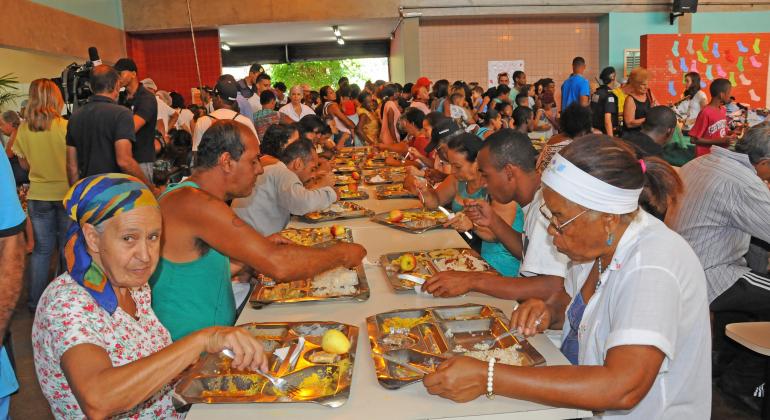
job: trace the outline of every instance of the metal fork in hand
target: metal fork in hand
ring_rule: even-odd
[[[255,372],[260,375],[267,379],[276,389],[292,398],[296,397],[299,393],[300,389],[292,385],[286,380],[282,378],[271,375],[259,369],[258,368]],[[224,355],[229,358],[234,359],[236,354],[230,349],[225,348],[220,352]]]
[[[480,342],[478,344],[482,345],[487,346],[488,349],[491,349],[496,343],[505,338],[516,334],[517,330],[511,330],[507,332],[496,337],[492,339],[488,339]]]

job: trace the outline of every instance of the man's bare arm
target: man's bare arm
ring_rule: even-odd
[[[23,233],[20,232],[13,236],[0,238],[0,346],[1,346],[20,294],[22,286],[22,278],[24,270],[24,254],[25,244]]]

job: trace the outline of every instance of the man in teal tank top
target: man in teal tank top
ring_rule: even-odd
[[[223,120],[216,122],[206,130],[198,148],[197,165],[191,177],[184,182],[172,186],[161,196],[160,203],[164,225],[164,231],[160,262],[150,282],[153,293],[153,309],[175,341],[196,330],[215,325],[233,325],[235,321],[235,303],[230,281],[231,275],[247,266],[280,282],[308,278],[327,270],[340,266],[352,268],[359,264],[367,252],[360,245],[344,243],[321,249],[293,245],[278,235],[264,237],[244,222],[231,210],[225,201],[250,195],[258,175],[263,172],[259,159],[259,142],[250,129],[236,121]]]

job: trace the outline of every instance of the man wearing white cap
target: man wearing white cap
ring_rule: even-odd
[[[548,231],[556,248],[571,259],[563,290],[546,301],[538,299],[527,300],[512,313],[510,326],[530,336],[547,328],[563,328],[562,351],[575,366],[522,367],[511,365],[496,365],[493,357],[486,362],[462,356],[449,359],[422,380],[428,392],[460,402],[469,401],[483,394],[491,398],[496,394],[562,407],[576,407],[599,412],[602,419],[709,419],[711,410],[710,327],[704,272],[697,257],[685,240],[641,208],[648,205],[663,214],[682,188],[673,168],[659,158],[650,157],[639,160],[632,149],[618,140],[601,135],[590,135],[568,146],[555,156],[542,177],[544,205],[539,209],[550,221]]]
[[[166,137],[169,129],[174,126],[179,115],[177,111],[170,107],[170,97],[167,91],[159,91],[155,82],[150,78],[144,78],[141,82],[145,88],[155,95],[158,108],[157,111],[157,124],[156,129]],[[166,101],[166,97],[168,97],[168,102]]]
[[[196,153],[199,144],[206,130],[212,125],[215,120],[234,120],[248,127],[257,137],[257,133],[252,121],[244,116],[235,111],[238,91],[235,79],[230,75],[221,75],[215,86],[212,99],[215,110],[207,115],[198,119],[195,126],[192,150]]]

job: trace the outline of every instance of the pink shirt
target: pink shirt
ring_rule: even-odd
[[[706,106],[699,113],[694,124],[689,132],[689,136],[708,140],[722,138],[727,136],[728,131],[725,107],[715,108],[711,106]],[[711,146],[696,145],[696,157],[710,153]]]
[[[397,142],[400,140],[400,136],[398,132],[397,125],[399,119],[401,115],[398,105],[393,100],[389,100],[383,105],[384,109],[382,116],[382,122],[380,136],[381,141],[386,144],[392,144]],[[387,120],[388,110],[391,109],[394,115],[392,126],[396,136],[396,138],[392,138],[388,127],[389,121]]]

